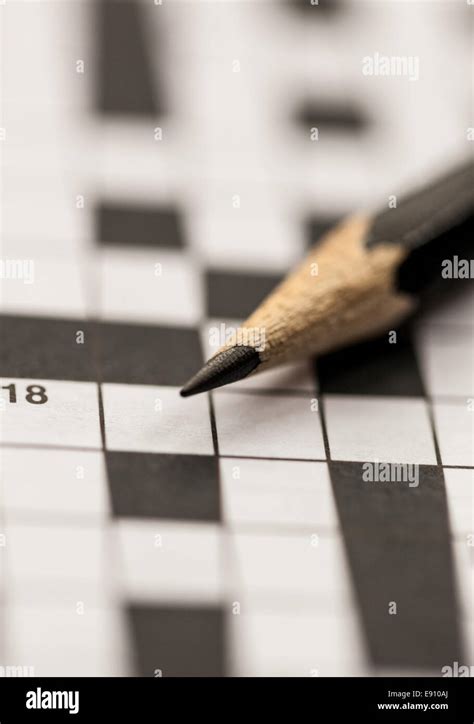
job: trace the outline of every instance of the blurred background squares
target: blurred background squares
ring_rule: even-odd
[[[45,587],[59,581],[64,584],[69,580],[80,582],[83,586],[84,596],[101,589],[106,571],[105,564],[105,532],[98,526],[84,527],[61,524],[49,526],[44,522],[35,524],[13,523],[6,526],[6,535],[8,542],[8,558],[6,562],[6,575],[14,588],[16,581],[30,582],[30,586]]]
[[[308,248],[311,248],[316,245],[318,241],[322,240],[323,236],[330,230],[335,227],[340,219],[335,215],[326,215],[323,213],[316,214],[312,213],[305,221],[305,238]]]
[[[217,524],[201,522],[180,522],[157,520],[121,519],[114,527],[114,540],[120,553],[120,563],[118,572],[117,585],[122,599],[140,602],[161,602],[180,601],[188,603],[215,603],[223,600],[224,592],[221,573],[222,553],[224,543],[222,530]]]
[[[300,236],[294,219],[283,211],[274,199],[271,204],[263,197],[261,184],[254,191],[252,179],[246,175],[246,205],[250,200],[254,208],[246,212],[246,206],[238,210],[229,209],[229,202],[234,192],[232,186],[226,199],[212,204],[205,204],[193,214],[193,225],[190,231],[194,246],[211,272],[223,270],[243,274],[247,269],[250,275],[262,273],[262,269],[267,270],[270,275],[283,275],[290,266],[298,261],[304,251],[303,230]]]
[[[309,527],[335,530],[338,524],[327,467],[325,463],[241,459],[237,458],[226,459],[221,457],[220,462],[223,490],[223,512],[225,521],[231,525],[257,524],[275,529],[279,527]]]
[[[103,322],[98,325],[98,351],[102,380],[107,383],[118,383],[136,385],[168,385],[173,386],[182,385],[203,363],[198,331],[189,327]]]
[[[286,0],[287,8],[301,11],[307,21],[313,20],[316,21],[321,20],[327,17],[331,17],[338,14],[338,12],[347,8],[347,2],[345,5],[344,0],[317,0],[317,3],[313,0]]]
[[[234,636],[243,642],[248,642],[247,649],[243,643],[238,675],[249,676],[304,677],[355,676],[363,664],[362,646],[358,636],[357,619],[349,617],[344,617],[330,611],[319,611],[317,616],[309,608],[298,615],[293,615],[289,612],[274,610],[261,611],[255,610],[245,611],[232,622],[235,628]]]
[[[126,321],[147,324],[190,327],[199,323],[203,315],[203,301],[201,291],[199,272],[186,255],[168,251],[155,251],[131,248],[109,247],[101,252],[100,260],[101,290],[98,315],[101,319],[115,321]],[[179,300],[175,297],[179,293]]]
[[[85,381],[96,380],[96,372],[93,356],[93,325],[83,319],[63,319],[1,315],[0,320],[0,331],[2,342],[0,349],[0,375],[22,378]]]
[[[220,270],[212,270],[207,273],[206,283],[207,293],[207,317],[219,317],[235,319],[245,319],[276,286],[281,280],[280,276],[269,274],[262,274]]]
[[[297,123],[301,125],[308,136],[310,135],[311,129],[316,128],[323,138],[327,134],[331,135],[340,133],[359,134],[363,132],[369,124],[369,121],[361,109],[346,103],[339,103],[332,106],[322,104],[321,102],[311,101],[307,101],[299,107],[295,115]]]
[[[96,240],[101,245],[113,245],[129,247],[148,247],[178,249],[183,249],[186,245],[182,216],[176,207],[169,206],[157,207],[137,203],[104,201],[96,208]]]
[[[2,448],[0,452],[0,467],[2,474],[2,491],[4,515],[7,521],[19,519],[35,519],[39,521],[43,518],[62,520],[70,515],[71,519],[88,520],[104,520],[109,513],[110,509],[107,479],[102,451],[95,451],[48,449],[28,449]]]
[[[318,536],[318,530],[313,531],[278,534],[249,533],[237,532],[232,535],[232,542],[235,552],[237,569],[242,581],[242,588],[246,597],[253,601],[260,600],[265,595],[269,606],[278,607],[278,598],[289,601],[306,601],[309,606],[312,600],[314,606],[331,609],[343,609],[347,606],[350,590],[345,574],[345,560],[341,543],[337,538]]]
[[[94,8],[96,25],[99,36],[98,48],[100,53],[98,60],[98,74],[96,86],[96,98],[97,110],[101,113],[109,115],[155,116],[162,111],[160,98],[151,64],[151,52],[146,40],[147,25],[140,3],[135,0],[98,0]]]
[[[27,317],[62,317],[74,319],[84,317],[88,311],[81,277],[82,269],[80,265],[74,263],[71,259],[39,258],[11,261],[16,267],[18,276],[14,278],[0,278],[0,297],[2,304],[2,312]]]
[[[132,604],[127,611],[131,624],[131,630],[136,642],[136,658],[138,675],[146,677],[174,677],[178,676],[205,677],[225,676],[227,672],[227,662],[225,613],[222,607],[215,606],[155,605],[157,606]]]
[[[64,677],[83,676],[85,672],[92,677],[130,675],[130,670],[124,664],[121,646],[121,631],[123,624],[121,617],[113,608],[94,607],[87,600],[78,602],[83,604],[83,609],[77,606],[78,601],[69,607],[53,606],[22,605],[9,603],[6,611],[10,624],[7,632],[5,644],[9,661],[30,662],[35,676],[52,677],[57,676],[59,671]]]

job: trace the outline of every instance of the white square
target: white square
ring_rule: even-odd
[[[20,152],[10,143],[2,143],[3,169],[7,170],[7,156],[11,165],[16,165],[16,176],[8,173],[8,184],[12,187],[7,191],[7,179],[3,177],[2,202],[2,253],[14,258],[32,258],[36,260],[50,256],[63,257],[79,256],[84,244],[84,234],[87,230],[87,211],[76,209],[74,196],[78,187],[71,188],[65,185],[64,169],[54,169],[49,166],[51,173],[47,179],[44,175],[44,171],[52,161],[52,149],[46,149],[41,139],[41,152],[37,155],[37,149],[30,146],[28,151],[24,145]],[[14,131],[21,135],[21,126],[15,113],[13,117],[9,114],[10,124],[7,131],[10,142]],[[50,119],[41,125],[38,112],[36,133],[41,134],[52,124]],[[28,120],[25,116],[24,133],[28,133]],[[19,112],[23,114],[31,112],[29,106],[27,111],[22,107]],[[27,173],[34,174],[34,169],[38,169],[39,176],[30,175],[27,179]],[[41,299],[49,299],[48,307],[52,298],[48,296]],[[33,163],[33,152],[37,156]],[[24,144],[24,135],[20,142]]]
[[[325,399],[326,424],[332,460],[400,462],[415,464],[436,464],[436,455],[427,407],[424,400],[415,398],[363,396],[327,395]]]
[[[83,586],[84,596],[91,587],[95,590],[103,586],[106,569],[105,561],[106,549],[104,532],[94,527],[82,528],[77,526],[53,525],[11,524],[6,526],[6,559],[5,563],[8,579],[14,584],[27,582],[33,592],[37,586],[46,585],[57,580],[62,584],[72,581],[81,582]]]
[[[436,432],[443,465],[474,466],[474,412],[465,398],[455,402],[434,402],[433,409]]]
[[[464,629],[464,634],[465,648],[467,660],[467,665],[474,666],[474,621],[465,622]]]
[[[455,535],[463,536],[474,535],[474,470],[470,469],[450,468],[444,468],[444,474],[449,511],[450,517],[451,529]]]
[[[219,449],[221,455],[322,460],[325,456],[321,425],[316,402],[307,396],[248,394],[233,392],[214,392],[214,399]]]
[[[96,383],[30,379],[1,378],[0,387],[0,443],[5,444],[50,445],[57,447],[78,447],[101,448],[102,444],[100,430],[98,404],[98,388]],[[4,388],[14,384],[14,395],[16,402],[12,401],[12,391]],[[33,386],[28,393],[28,386]],[[28,401],[29,395],[33,401]]]
[[[311,368],[311,363],[308,361],[294,363],[281,365],[277,367],[251,376],[241,381],[234,384],[234,389],[242,389],[242,391],[263,390],[298,391],[311,393],[315,393],[317,385],[315,376]]]
[[[242,209],[221,213],[214,204],[203,208],[194,219],[193,227],[193,243],[203,257],[215,266],[231,267],[243,269],[264,267],[265,269],[284,272],[299,259],[304,251],[303,244],[295,233],[295,229],[291,221],[279,212],[278,208],[273,205],[265,216],[246,215]],[[223,162],[222,149],[217,157]],[[235,165],[235,158],[230,162]]]
[[[427,390],[431,396],[463,396],[474,395],[474,333],[471,327],[449,327],[429,326],[420,331],[418,335],[418,349],[425,383]]]
[[[161,324],[159,323],[195,326],[203,316],[203,302],[198,271],[185,254],[160,250],[128,250],[121,248],[104,249],[101,260],[101,296],[100,317],[109,320],[128,321]]]
[[[0,466],[3,503],[7,522],[33,514],[38,520],[44,515],[70,516],[71,520],[81,520],[81,516],[93,516],[103,519],[109,511],[108,487],[104,461],[102,452],[29,449],[13,449],[5,448],[0,450]]]
[[[182,602],[201,601],[217,601],[221,599],[220,560],[222,543],[219,525],[198,523],[182,524],[159,521],[146,521],[128,520],[119,522],[115,527],[119,549],[123,563],[119,576],[119,587],[124,597],[135,600],[174,600]]]
[[[272,605],[277,606],[279,600],[290,601],[317,600],[328,606],[345,606],[350,596],[348,573],[341,541],[333,537],[322,537],[316,531],[306,533],[275,535],[235,532],[232,536],[232,543],[236,554],[238,571],[236,572],[241,576],[246,597],[258,598],[264,594],[271,597]]]
[[[228,459],[220,458],[224,519],[234,525],[251,524],[278,526],[313,527],[316,532],[320,527],[337,529],[337,516],[326,463],[246,459]]]
[[[108,383],[103,385],[104,412],[107,448],[111,450],[212,455],[213,445],[210,423],[209,401],[206,395],[198,395],[185,400],[179,396],[179,388],[162,386],[132,385]]]
[[[35,257],[31,259],[19,259],[14,262],[7,259],[2,259],[3,273],[0,279],[0,306],[3,313],[11,313],[30,316],[78,317],[83,318],[86,313],[86,308],[81,279],[81,271],[80,264],[69,259],[65,260],[47,259]],[[8,273],[14,273],[21,278],[8,278]],[[12,262],[16,265],[15,270],[11,269]]]
[[[364,654],[359,635],[358,623],[355,618],[335,614],[329,611],[319,610],[315,613],[302,610],[263,612],[251,611],[247,613],[244,605],[241,615],[232,617],[233,632],[239,668],[238,675],[249,676],[311,677],[365,675]]]
[[[9,622],[6,638],[6,648],[10,662],[26,662],[33,668],[33,676],[117,676],[129,674],[124,664],[125,644],[125,624],[117,613],[110,609],[100,609],[91,607],[85,602],[82,610],[79,601],[69,608],[54,606],[49,607],[29,606],[15,604],[7,606],[5,613]]]
[[[452,548],[453,552],[456,572],[456,578],[458,586],[459,599],[462,617],[466,621],[474,621],[474,562],[473,549],[469,539],[467,537],[463,539],[454,541]]]

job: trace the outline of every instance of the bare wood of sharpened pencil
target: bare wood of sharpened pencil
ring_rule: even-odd
[[[214,389],[285,362],[323,353],[393,328],[414,309],[419,295],[436,274],[447,253],[456,254],[467,240],[472,246],[472,227],[474,196],[473,163],[466,163],[403,199],[395,208],[385,209],[375,215],[355,216],[347,220],[326,235],[296,270],[272,293],[214,356],[183,387],[180,394],[185,397]]]
[[[259,330],[263,344],[259,354],[261,362],[258,368],[259,372],[284,362],[327,351],[376,333],[395,325],[414,309],[414,298],[396,289],[395,280],[398,266],[408,253],[405,248],[391,244],[382,244],[369,251],[365,244],[366,234],[371,222],[370,217],[352,217],[327,234],[321,244],[312,251],[290,277],[283,281],[241,327],[240,338],[245,337],[245,329]],[[231,339],[219,352],[234,346],[237,340]]]

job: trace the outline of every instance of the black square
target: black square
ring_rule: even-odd
[[[106,114],[153,116],[163,112],[162,92],[158,90],[158,84],[147,41],[145,8],[136,0],[100,0],[95,4],[97,35],[98,61],[96,106],[99,112]]]
[[[198,331],[190,328],[161,327],[114,323],[100,323],[98,327],[99,333],[99,349],[101,373],[103,382],[180,386],[194,374],[203,362]]]
[[[378,338],[357,344],[323,356],[317,360],[317,369],[321,393],[373,395],[424,396],[423,384],[410,334],[407,328],[397,330],[397,343],[389,343],[389,332]]]
[[[221,520],[218,463],[217,458],[211,456],[112,452],[108,451],[106,457],[113,512],[116,516],[140,518],[160,518],[180,520],[209,521],[217,521]]]
[[[308,137],[312,128],[317,128],[320,134],[319,139],[316,143],[324,140],[324,133],[333,133],[358,134],[364,131],[369,125],[369,119],[359,106],[348,101],[330,104],[327,102],[311,100],[308,99],[300,104],[295,113],[296,122],[302,126],[307,131]]]
[[[411,487],[407,482],[363,480],[364,466],[381,463],[331,462],[329,469],[346,550],[370,655],[374,664],[391,668],[406,667],[440,671],[444,663],[462,659],[456,595],[455,575],[451,547],[449,520],[442,468],[433,466],[418,466],[419,484]],[[391,601],[397,605],[396,613],[388,611]]]
[[[96,240],[103,245],[110,244],[127,246],[131,248],[136,246],[181,249],[185,246],[182,218],[178,209],[172,206],[155,206],[135,204],[103,202],[96,210]]]
[[[6,377],[85,381],[93,381],[97,379],[97,372],[94,362],[94,325],[80,320],[65,320],[45,318],[2,315],[0,319],[0,375]]]
[[[226,675],[225,612],[220,606],[178,606],[144,605],[132,604],[127,611],[135,648],[135,654],[138,676],[155,677],[159,675],[166,677],[220,677]]]
[[[310,17],[319,18],[339,12],[344,7],[344,3],[339,0],[319,0],[316,2],[313,0],[288,0],[288,6],[294,9],[305,13],[305,17]]]
[[[314,215],[308,218],[305,223],[305,238],[309,249],[319,242],[325,234],[336,226],[341,220],[341,216],[318,214],[320,215]]]
[[[207,287],[207,316],[211,317],[235,319],[246,319],[254,310],[282,279],[281,275],[261,274],[254,274],[243,272],[233,272],[226,270],[212,270],[207,273],[206,283]]]

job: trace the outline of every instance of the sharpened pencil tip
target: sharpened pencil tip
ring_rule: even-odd
[[[218,353],[207,362],[201,370],[188,381],[180,391],[181,397],[186,397],[211,390],[247,377],[261,362],[259,354],[253,347],[237,345]]]

